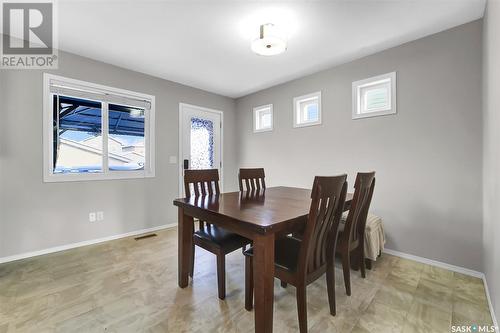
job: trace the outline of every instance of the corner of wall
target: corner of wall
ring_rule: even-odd
[[[490,305],[493,309],[492,316],[498,318],[500,313],[500,263],[498,259],[500,255],[500,247],[497,240],[500,235],[500,208],[498,204],[500,200],[500,178],[498,171],[500,164],[500,145],[499,141],[500,123],[500,97],[497,92],[500,88],[500,65],[497,61],[500,57],[500,42],[498,36],[500,29],[500,0],[489,0],[486,5],[485,13],[483,21],[483,80],[482,84],[483,98],[483,226],[483,235],[482,258],[485,277],[489,284],[485,284],[489,298]]]

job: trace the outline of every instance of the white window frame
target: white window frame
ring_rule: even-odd
[[[88,181],[99,180],[126,179],[155,177],[155,96],[107,86],[45,73],[44,72],[43,89],[43,157],[43,176],[44,182]],[[108,102],[102,101],[102,126],[103,148],[102,147],[103,160],[102,164],[103,172],[95,173],[53,174],[53,134],[52,127],[53,93],[51,93],[50,86],[52,81],[57,81],[58,84],[66,84],[71,87],[84,87],[94,92],[98,92],[104,95],[109,94],[116,96],[131,99],[146,101],[150,103],[150,109],[145,111],[145,131],[144,135],[145,145],[145,161],[144,170],[120,171],[109,170],[108,165],[108,146],[107,142],[108,132],[108,115],[107,110]],[[72,97],[86,98],[84,97],[74,96]]]
[[[316,92],[293,98],[293,127],[296,128],[320,125],[322,124],[322,117],[321,96],[321,91]],[[300,108],[300,104],[309,100],[312,100],[317,98],[318,102],[318,120],[316,121],[300,123],[297,121],[301,118],[299,116]]]
[[[397,92],[396,88],[397,86],[396,82],[397,78],[396,72],[390,72],[392,73],[383,74],[362,80],[356,81],[352,83],[352,119],[358,119],[381,116],[395,114],[397,113]],[[362,112],[361,108],[362,102],[361,100],[362,96],[361,91],[366,88],[379,85],[388,81],[390,82],[389,101],[390,107],[377,110],[378,111],[366,112]]]
[[[256,133],[264,132],[273,131],[274,127],[274,121],[273,104],[266,104],[268,105],[263,105],[256,107],[253,108],[253,132]],[[259,112],[265,110],[270,110],[271,118],[271,127],[267,128],[265,128],[257,129],[257,117]]]

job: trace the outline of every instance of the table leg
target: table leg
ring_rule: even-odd
[[[256,236],[253,243],[254,253],[253,265],[254,275],[254,292],[255,332],[260,333],[271,333],[273,329],[273,313],[274,291],[274,243],[275,239],[274,234]]]
[[[179,207],[178,210],[178,281],[179,287],[184,288],[188,286],[189,280],[189,274],[191,263],[191,258],[192,254],[194,225],[193,217],[186,215],[183,208]]]

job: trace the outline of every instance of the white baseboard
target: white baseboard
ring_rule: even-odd
[[[385,249],[383,252],[388,254],[407,259],[434,266],[449,270],[482,279],[488,302],[489,308],[493,323],[496,329],[495,333],[500,333],[498,324],[495,312],[493,308],[485,274],[481,272],[473,270],[458,266],[452,265],[438,261],[405,253],[389,249]]]
[[[138,235],[174,227],[177,226],[177,222],[172,224],[168,224],[155,227],[138,230],[122,234],[109,236],[107,237],[74,243],[50,248],[31,252],[24,253],[6,257],[0,258],[0,264],[19,260],[57,252],[71,249],[86,246],[100,243],[104,242]]]
[[[438,267],[456,272],[475,277],[483,279],[484,273],[477,271],[458,266],[453,265],[430,259],[409,254],[389,249],[385,249],[383,252],[388,254],[407,259]]]

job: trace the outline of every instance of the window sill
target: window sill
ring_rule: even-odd
[[[366,113],[360,113],[362,114],[357,113],[353,114],[352,117],[353,120],[358,119],[368,118],[382,116],[392,115],[397,114],[396,110],[389,110],[387,111],[372,112]]]
[[[255,129],[254,128],[253,133],[270,132],[273,131],[273,128],[266,128],[264,129]]]
[[[321,121],[315,121],[317,122],[312,122],[297,124],[295,123],[293,127],[296,128],[306,127],[313,126],[321,125],[322,124]]]
[[[155,172],[137,171],[129,171],[125,172],[117,171],[111,171],[105,174],[101,173],[87,174],[54,174],[50,173],[44,174],[44,183],[61,182],[93,181],[108,180],[142,179],[140,178],[151,178],[155,177]]]

